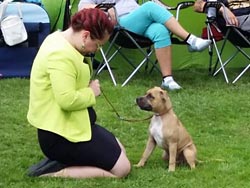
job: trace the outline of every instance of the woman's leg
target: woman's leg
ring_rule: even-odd
[[[61,177],[82,178],[107,177],[114,177],[118,178],[127,176],[131,169],[131,166],[126,154],[124,147],[121,144],[114,136],[114,135],[102,127],[98,125],[92,125],[92,140],[85,142],[73,143],[60,136],[50,132],[46,131],[39,130],[38,132],[39,142],[42,150],[49,159],[58,161],[63,164],[67,165],[67,167],[58,171],[59,170],[53,170],[53,166],[46,164],[48,168],[43,167],[45,173],[39,173],[43,176]],[[52,164],[56,163],[52,160]]]
[[[115,175],[117,177],[123,177],[127,176],[130,171],[131,171],[131,164],[126,155],[126,151],[125,148],[117,138],[116,139],[122,151],[120,156],[114,167],[111,169],[111,173]]]
[[[188,49],[190,52],[197,51],[202,51],[206,48],[211,44],[211,41],[209,40],[205,40],[197,37],[187,32],[179,23],[174,17],[172,17],[167,21],[165,22],[165,26],[173,33],[177,36],[184,40],[188,45],[189,43]]]
[[[170,19],[165,22],[165,26],[173,33],[177,36],[184,40],[187,38],[189,34],[180,24],[174,17],[171,17]]]
[[[166,46],[168,47],[159,48],[155,49],[156,58],[157,58],[160,68],[163,78],[164,77],[171,75],[172,75],[172,55],[171,46]]]
[[[173,14],[167,10],[153,2],[147,2],[143,4],[140,7],[126,15],[119,18],[119,21],[120,25],[133,32],[138,34],[143,35],[149,26],[153,23],[159,23],[163,25],[164,25],[166,21],[173,17]],[[134,21],[139,19],[140,21],[135,24],[130,23],[134,23]]]
[[[44,176],[58,177],[83,178],[87,178],[106,177],[119,178],[126,177],[129,173],[131,170],[131,166],[130,162],[127,157],[125,149],[118,139],[117,140],[117,141],[122,151],[116,163],[113,168],[109,171],[100,168],[88,166],[76,166],[65,168],[57,172],[43,175]]]
[[[150,25],[154,23],[158,23],[164,25],[166,30],[168,30],[182,39],[187,42],[190,46],[188,47],[189,51],[201,51],[208,47],[211,42],[210,40],[205,40],[197,37],[193,35],[186,31],[167,9],[156,4],[156,3],[151,2],[147,2],[143,4],[139,8],[133,11],[129,14],[120,18],[119,23],[127,29],[138,34],[144,35],[146,30]],[[136,24],[130,24],[133,23],[135,19],[136,20],[138,19],[139,17],[141,21]]]
[[[43,175],[44,176],[56,177],[75,178],[93,178],[104,177],[119,178],[126,177],[129,173],[131,169],[131,166],[129,160],[123,150],[121,153],[121,154],[113,168],[109,171],[99,168],[90,166],[74,166],[65,168],[57,172]]]
[[[40,176],[41,177],[54,177],[71,178],[82,178],[80,179],[89,178],[108,177],[116,178],[115,177],[117,176],[115,176],[111,173],[102,169],[96,167],[86,166],[73,166],[61,170],[57,172],[52,173],[48,173]]]
[[[173,90],[179,89],[182,87],[178,84],[177,84],[173,78],[172,73],[172,55],[171,40],[169,31],[165,29],[164,25],[157,23],[153,23],[146,30],[144,35],[154,41],[154,44],[156,57],[158,61],[162,75],[163,80],[161,86],[166,89]]]
[[[158,61],[162,74],[163,79],[162,82],[161,87],[166,88],[164,89],[175,90],[180,89],[181,87],[179,84],[174,81],[172,74],[172,53],[171,46],[167,46],[167,47],[160,48],[156,48],[155,51],[156,57]]]

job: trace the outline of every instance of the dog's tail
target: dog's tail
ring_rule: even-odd
[[[214,159],[202,160],[196,159],[197,164],[198,163],[202,163],[213,162],[226,162],[226,160],[222,159]]]

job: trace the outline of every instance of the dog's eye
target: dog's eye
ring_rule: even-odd
[[[148,94],[147,97],[147,99],[151,100],[155,98],[154,97],[152,94]]]

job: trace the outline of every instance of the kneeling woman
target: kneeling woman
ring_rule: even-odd
[[[101,126],[96,124],[96,114],[93,108],[96,102],[96,97],[100,95],[100,84],[98,80],[90,80],[92,68],[86,63],[82,63],[87,59],[83,56],[95,51],[108,40],[113,30],[114,25],[103,11],[95,8],[84,9],[76,13],[72,18],[70,27],[64,31],[57,31],[49,35],[43,43],[34,61],[31,73],[30,82],[30,95],[28,115],[27,116],[29,123],[38,129],[38,139],[42,152],[46,155],[46,159],[31,167],[29,173],[30,176],[47,176],[64,177],[81,178],[104,177],[123,177],[127,176],[131,169],[131,165],[121,144],[113,134]]]

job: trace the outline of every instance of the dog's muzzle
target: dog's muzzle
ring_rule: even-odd
[[[149,104],[147,99],[145,98],[147,97],[138,97],[137,99],[136,97],[136,101],[137,105],[141,108],[140,109],[148,111],[152,111],[152,106]]]

